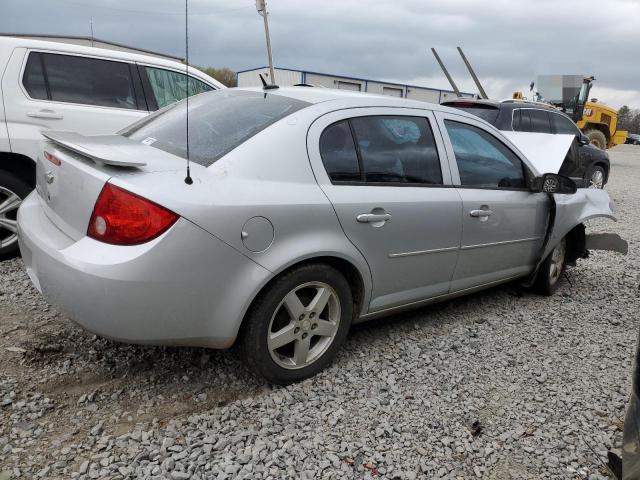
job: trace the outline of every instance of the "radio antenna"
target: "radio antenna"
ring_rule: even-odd
[[[189,88],[190,84],[189,69],[189,47],[188,24],[188,0],[185,0],[185,56],[186,66],[185,70],[186,74],[186,158],[187,162],[186,175],[184,182],[188,185],[193,184],[193,180],[190,175],[190,159],[189,136]]]

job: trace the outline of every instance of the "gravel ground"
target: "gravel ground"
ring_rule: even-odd
[[[29,283],[20,260],[0,262],[0,478],[162,478],[179,479],[274,478],[451,478],[524,479],[528,478],[607,479],[603,463],[607,449],[619,443],[637,333],[640,220],[640,147],[622,146],[612,152],[613,172],[608,189],[617,205],[620,223],[594,221],[588,230],[617,232],[630,242],[629,256],[608,252],[597,252],[570,271],[569,278],[554,297],[544,299],[511,285],[356,327],[334,365],[317,377],[289,387],[273,389],[248,373],[233,353],[184,348],[143,347],[117,344],[85,333],[46,304]]]

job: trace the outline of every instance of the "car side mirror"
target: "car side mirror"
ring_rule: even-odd
[[[540,177],[536,178],[533,183],[533,191],[554,194],[573,194],[577,192],[577,187],[574,181],[568,177],[562,175],[550,173],[546,173]]]
[[[578,137],[578,143],[583,146],[590,144],[590,138],[585,135],[581,133]]]

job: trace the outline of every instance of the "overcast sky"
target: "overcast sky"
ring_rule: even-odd
[[[640,65],[637,54],[640,41],[640,0],[374,0],[268,0],[274,60],[276,66],[449,88],[428,48],[436,47],[461,89],[476,91],[454,47],[461,46],[473,64],[490,97],[507,98],[516,90],[526,90],[537,74],[594,74],[597,80],[591,96],[617,107],[626,104],[640,109]],[[181,56],[184,52],[184,0],[0,0],[0,32],[89,35],[92,18],[95,37]],[[228,67],[235,71],[266,65],[262,19],[256,13],[254,0],[190,0],[190,63],[206,66]]]

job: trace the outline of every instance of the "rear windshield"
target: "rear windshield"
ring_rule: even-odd
[[[495,126],[498,116],[499,111],[497,108],[489,106],[479,106],[456,105],[455,103],[451,103],[447,105],[449,106],[463,110],[469,113],[477,116],[491,124]]]
[[[209,166],[236,147],[275,122],[309,105],[309,103],[275,94],[224,89],[197,95],[189,99],[189,154],[190,160],[204,166]],[[119,133],[122,135],[186,159],[187,151],[186,103],[184,100],[167,107],[132,125]]]

